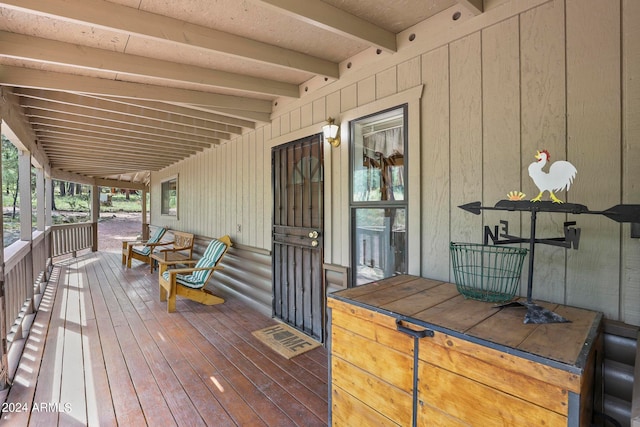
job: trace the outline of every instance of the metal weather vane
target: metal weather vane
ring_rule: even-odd
[[[515,211],[527,211],[531,213],[531,225],[529,237],[519,237],[509,233],[508,221],[500,221],[501,227],[496,225],[493,230],[488,226],[484,227],[483,245],[488,245],[490,239],[493,245],[524,243],[529,243],[529,253],[527,295],[526,301],[516,301],[505,304],[499,307],[523,306],[528,309],[523,323],[556,323],[569,322],[565,318],[534,303],[532,297],[535,250],[535,244],[545,244],[578,250],[581,230],[575,227],[576,221],[570,221],[563,223],[564,235],[556,238],[536,238],[536,231],[537,214],[541,212],[579,214],[602,215],[620,223],[640,223],[640,205],[620,204],[603,211],[593,211],[583,204],[565,203],[556,197],[553,191],[568,190],[577,172],[574,166],[565,161],[555,162],[550,168],[548,173],[541,170],[549,157],[549,153],[544,150],[536,154],[537,162],[532,163],[529,167],[529,173],[541,192],[531,201],[523,200],[525,195],[518,191],[512,191],[508,193],[509,200],[501,200],[492,207],[488,206],[482,206],[480,202],[474,202],[459,206],[463,210],[478,215],[484,210]],[[545,191],[549,192],[552,201],[542,201],[541,197]]]

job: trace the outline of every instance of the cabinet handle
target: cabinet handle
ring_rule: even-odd
[[[428,329],[418,330],[411,329],[407,327],[402,325],[402,321],[400,319],[396,319],[397,330],[418,339],[426,337],[434,337],[434,331]]]

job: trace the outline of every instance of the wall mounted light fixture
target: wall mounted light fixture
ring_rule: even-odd
[[[324,141],[330,144],[334,147],[338,147],[340,144],[340,137],[339,133],[340,127],[334,123],[334,119],[330,117],[327,119],[327,123],[322,129],[323,131]]]

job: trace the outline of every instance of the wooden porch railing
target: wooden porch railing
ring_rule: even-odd
[[[31,242],[25,241],[18,241],[5,249],[4,280],[4,301],[2,308],[6,328],[3,332],[7,340],[7,350],[11,348],[14,342],[22,340],[24,336],[23,328],[28,327],[25,322],[29,315],[33,313],[38,306],[48,278],[48,274],[51,260],[49,256],[50,236],[48,232],[35,232]]]
[[[61,255],[70,254],[76,255],[77,251],[90,248],[95,251],[97,247],[97,223],[82,223],[66,225],[55,225],[44,231],[34,233],[31,241],[17,241],[5,249],[4,280],[2,287],[4,291],[4,300],[0,307],[0,316],[4,317],[3,338],[7,339],[7,346],[5,351],[10,352],[16,343],[24,343],[26,332],[30,326],[29,318],[37,310],[48,279],[53,258]],[[8,369],[5,357],[0,370],[0,391],[7,377],[12,379],[13,373]]]
[[[52,235],[51,257],[55,257],[71,253],[75,256],[76,252],[80,250],[90,248],[95,251],[97,250],[97,223],[77,223],[79,224],[55,225],[51,227]]]

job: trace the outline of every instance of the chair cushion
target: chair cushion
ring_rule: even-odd
[[[157,243],[164,234],[166,230],[164,227],[157,227],[152,236],[148,239],[147,243]]]
[[[149,256],[150,252],[151,252],[151,248],[147,246],[145,246],[141,248],[137,248],[133,247],[132,250],[132,251],[145,256]]]
[[[214,238],[209,244],[202,257],[198,261],[195,266],[195,268],[206,268],[215,267],[220,258],[226,249],[226,244]],[[176,282],[188,287],[195,289],[203,288],[212,271],[213,270],[200,270],[188,275],[176,274]],[[164,279],[168,281],[169,279],[169,272],[165,271],[163,274]]]
[[[194,289],[201,289],[205,283],[201,281],[200,282],[198,277],[194,279],[194,274],[186,275],[180,274],[176,274],[176,282],[184,286]],[[163,274],[163,278],[167,281],[169,280],[169,272],[165,271]],[[204,273],[208,273],[208,271],[204,271]]]

